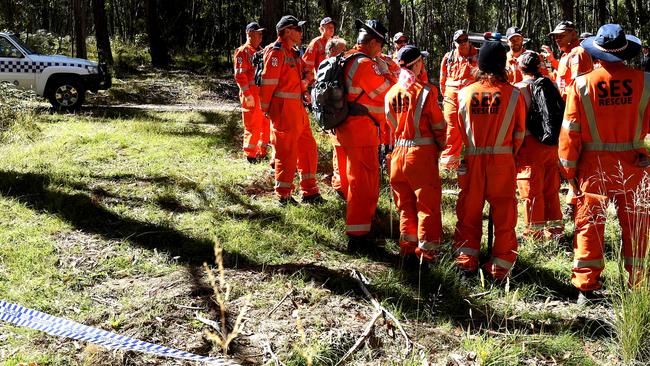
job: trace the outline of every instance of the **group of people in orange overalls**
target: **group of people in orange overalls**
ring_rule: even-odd
[[[643,141],[649,129],[650,76],[629,68],[622,62],[639,53],[640,40],[624,34],[619,25],[608,24],[600,28],[597,35],[580,40],[574,23],[563,20],[550,34],[563,53],[558,61],[546,45],[541,54],[525,49],[521,29],[512,26],[505,34],[510,50],[500,41],[486,41],[479,50],[470,44],[468,32],[460,29],[453,34],[454,49],[443,56],[440,74],[441,110],[437,88],[429,82],[423,60],[429,54],[409,44],[409,36],[398,32],[392,39],[396,50],[390,57],[382,51],[388,41],[386,28],[377,20],[355,21],[358,33],[355,45],[348,50],[345,41],[335,36],[337,23],[329,17],[320,21],[320,36],[312,40],[302,56],[299,51],[304,23],[292,16],[284,16],[276,25],[278,40],[263,49],[263,68],[259,89],[252,82],[251,54],[260,50],[261,28],[254,22],[247,26],[247,43],[235,51],[235,77],[240,89],[244,123],[244,151],[249,161],[264,159],[269,138],[274,149],[275,191],[281,205],[299,204],[292,196],[294,178],[298,173],[302,203],[325,203],[316,184],[317,152],[305,105],[311,102],[308,90],[323,59],[342,53],[347,60],[343,70],[348,102],[358,104],[365,113],[351,113],[333,132],[333,187],[347,203],[346,226],[349,252],[366,251],[375,244],[370,231],[379,196],[380,166],[379,151],[388,152],[387,164],[393,196],[400,215],[400,253],[424,261],[434,260],[442,245],[440,169],[455,170],[460,190],[456,210],[458,219],[452,243],[457,265],[464,275],[478,272],[484,203],[488,201],[494,225],[494,246],[482,269],[494,279],[506,279],[517,259],[517,189],[524,205],[525,236],[534,239],[558,239],[564,232],[559,196],[560,171],[570,184],[569,205],[575,205],[576,235],[572,282],[580,291],[581,299],[589,299],[600,286],[599,275],[603,267],[603,211],[609,199],[616,203],[622,231],[625,261],[632,285],[640,277],[648,234],[647,221],[631,218],[644,214],[631,195],[650,171],[648,154]],[[532,99],[531,82],[544,76],[552,79],[566,104],[558,145],[542,144],[527,128],[527,115]],[[555,71],[549,71],[543,59],[547,60]],[[625,177],[617,181],[615,174]]]

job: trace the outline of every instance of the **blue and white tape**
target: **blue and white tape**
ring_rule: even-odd
[[[90,342],[94,344],[113,349],[130,350],[168,357],[204,362],[215,366],[219,365],[238,366],[235,362],[226,359],[202,356],[154,344],[123,336],[68,320],[0,300],[0,319],[17,325],[45,332],[52,335]]]

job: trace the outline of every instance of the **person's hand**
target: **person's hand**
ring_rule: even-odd
[[[304,100],[305,102],[310,105],[312,104],[312,99],[310,94],[309,93],[305,93],[303,94]]]
[[[547,45],[542,45],[541,48],[542,49],[541,54],[550,61],[553,60],[555,60],[555,57],[551,48]]]
[[[255,101],[253,96],[251,95],[244,97],[244,107],[249,108],[253,108],[255,105]]]

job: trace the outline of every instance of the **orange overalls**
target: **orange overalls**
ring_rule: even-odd
[[[315,80],[316,72],[320,64],[326,57],[326,46],[328,39],[325,39],[322,35],[313,39],[309,44],[302,58],[305,66],[304,73],[306,82],[307,80],[307,85],[311,85]]]
[[[240,101],[242,105],[242,118],[244,125],[243,150],[248,158],[262,158],[266,156],[270,135],[270,124],[268,118],[265,117],[260,107],[259,88],[254,82],[254,73],[255,69],[252,63],[252,58],[256,51],[248,42],[235,50],[234,57],[235,62],[234,71],[235,80],[240,90],[239,95]],[[252,108],[245,107],[244,101],[247,96],[253,96],[256,105]]]
[[[524,141],[516,157],[517,169],[517,184],[520,197],[524,203],[524,220],[526,227],[522,235],[538,240],[545,236],[551,239],[557,239],[562,235],[564,228],[559,197],[560,181],[557,146],[543,144],[527,131]],[[531,93],[530,84],[536,79],[530,78],[516,84],[524,98],[527,111],[531,103]]]
[[[438,155],[445,145],[445,136],[446,123],[437,102],[438,93],[436,88],[425,85],[418,80],[407,88],[402,85],[394,85],[385,97],[386,119],[393,133],[395,147],[391,155],[390,181],[396,205],[400,214],[400,254],[405,255],[413,253],[425,260],[432,260],[441,245],[442,226],[441,217],[441,184],[438,169]]]
[[[625,267],[630,274],[630,283],[636,283],[642,270],[649,230],[648,219],[647,192],[636,192],[643,179],[648,179],[648,152],[645,147],[644,139],[649,130],[650,116],[648,105],[650,94],[650,74],[628,68],[622,63],[602,63],[602,67],[575,79],[574,84],[568,89],[566,109],[559,144],[559,155],[563,174],[567,180],[576,179],[583,194],[578,197],[575,222],[576,228],[572,282],[579,290],[586,291],[600,288],[600,275],[604,267],[603,249],[605,210],[610,200],[615,202],[622,236]],[[638,199],[647,201],[644,205],[638,205]]]
[[[368,109],[369,115],[349,116],[344,122],[335,129],[336,138],[344,154],[337,155],[339,167],[346,176],[347,180],[347,195],[346,231],[347,235],[360,236],[369,233],[379,194],[379,169],[378,160],[379,128],[385,123],[384,106],[384,97],[391,85],[382,73],[377,63],[368,57],[358,56],[345,65],[344,71],[346,86],[348,91],[347,100],[352,103],[359,97],[357,102]],[[359,48],[355,47],[346,54],[346,56],[359,52]]]
[[[474,80],[471,70],[477,66],[478,50],[471,45],[468,57],[459,56],[458,50],[451,51],[444,55],[441,65],[440,76],[440,86],[443,97],[443,113],[447,126],[446,135],[446,149],[441,153],[440,164],[441,166],[448,169],[455,169],[460,163],[460,156],[462,148],[462,139],[457,127],[457,101],[458,91],[467,85],[471,84]]]
[[[567,89],[572,85],[574,79],[593,70],[593,62],[591,56],[579,45],[581,41],[576,41],[572,46],[571,50],[567,53],[563,53],[559,61],[554,67],[556,67],[555,80],[562,96],[566,100]]]
[[[482,213],[485,200],[490,203],[490,214],[493,218],[495,235],[492,256],[483,267],[486,272],[495,278],[501,279],[507,276],[517,257],[517,242],[515,227],[517,219],[516,176],[515,157],[523,141],[525,130],[525,103],[518,89],[504,82],[479,81],[464,88],[458,94],[458,123],[465,150],[465,165],[460,166],[457,173],[460,192],[456,208],[458,220],[454,237],[454,247],[457,256],[456,263],[463,270],[472,272],[477,270],[482,232]]]
[[[281,198],[289,197],[294,187],[293,182],[297,168],[300,175],[300,184],[302,198],[318,194],[319,190],[316,181],[317,157],[317,145],[312,133],[309,120],[303,104],[303,96],[306,91],[302,79],[303,64],[297,50],[285,46],[278,40],[275,44],[267,46],[264,51],[264,66],[260,91],[261,109],[267,113],[272,123],[272,142],[275,149],[274,157],[275,163],[275,192]]]
[[[520,55],[516,57],[513,55],[512,51],[508,51],[507,54],[506,68],[509,82],[514,85],[522,81],[523,79],[523,74],[520,68],[519,63],[519,59],[526,51],[525,49]],[[549,74],[542,56],[539,56],[540,60],[541,72],[543,76],[549,76]]]

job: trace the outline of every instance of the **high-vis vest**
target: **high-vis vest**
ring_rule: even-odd
[[[566,100],[567,88],[571,86],[574,80],[579,76],[587,73],[593,70],[593,62],[591,57],[577,42],[574,47],[567,53],[563,53],[558,63],[555,80],[563,98]]]
[[[445,95],[446,88],[451,87],[459,89],[474,82],[474,78],[472,75],[472,68],[477,67],[478,57],[478,50],[472,46],[470,46],[469,54],[466,58],[460,55],[457,49],[446,53],[442,59],[440,71],[440,84],[441,92]]]
[[[262,110],[267,111],[271,103],[275,100],[279,101],[284,99],[301,101],[306,90],[302,82],[303,62],[297,50],[292,48],[287,48],[278,40],[275,44],[267,46],[264,50],[264,67],[262,75],[262,80],[260,88],[260,99]]]
[[[257,95],[259,91],[258,87],[254,84],[254,75],[255,69],[252,64],[252,60],[253,56],[257,50],[255,50],[248,42],[235,50],[234,57],[235,62],[234,65],[234,74],[235,80],[240,90],[244,96]]]
[[[336,137],[341,146],[371,146],[379,144],[378,128],[385,123],[384,106],[384,97],[391,85],[375,61],[367,57],[357,57],[345,64],[345,81],[348,92],[347,97],[348,102],[355,102],[368,109],[369,115],[350,116],[340,125],[336,129]],[[360,52],[358,48],[353,48],[346,56]]]
[[[627,68],[622,63],[609,65],[605,68],[597,69],[576,79],[567,96],[567,103],[560,138],[559,156],[564,178],[571,179],[576,178],[576,171],[582,154],[586,152],[609,153],[620,153],[634,151],[646,154],[644,139],[649,130],[648,101],[650,94],[650,74]]]
[[[315,78],[316,72],[320,64],[326,57],[326,45],[328,40],[321,35],[313,39],[310,43],[302,57],[305,67],[305,78],[309,85],[313,82]]]
[[[518,89],[513,87],[499,89],[486,87],[481,82],[477,82],[460,91],[458,96],[459,122],[462,121],[461,127],[464,131],[463,139],[466,149],[465,154],[469,156],[489,154],[493,155],[506,154],[515,155],[522,143],[525,133],[525,124],[512,124],[515,113],[526,113],[523,109],[517,110],[520,93]],[[519,104],[519,108],[523,108],[523,104]]]

